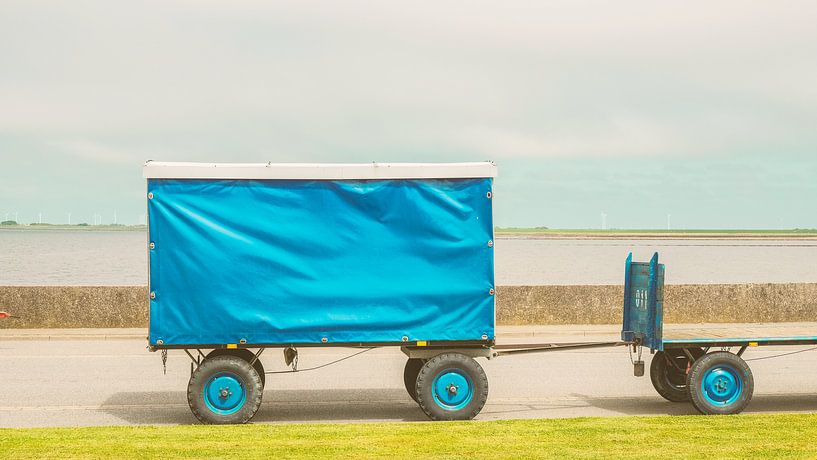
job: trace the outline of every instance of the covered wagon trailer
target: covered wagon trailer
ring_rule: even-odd
[[[497,173],[494,163],[416,164],[213,164],[149,162],[145,163],[149,233],[149,349],[154,350],[183,349],[193,360],[187,398],[194,416],[206,423],[242,423],[251,419],[261,404],[266,374],[258,356],[268,347],[283,348],[287,365],[297,363],[297,347],[357,347],[400,346],[409,357],[404,376],[408,392],[431,419],[469,419],[485,405],[488,389],[486,374],[473,357],[490,356],[495,337],[492,182]]]

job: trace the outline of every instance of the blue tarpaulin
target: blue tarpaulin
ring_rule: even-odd
[[[481,340],[494,338],[494,295],[492,207],[490,178],[454,179],[348,180],[284,180],[148,179],[149,238],[154,247],[150,251],[150,345],[194,345],[238,343],[257,344],[391,342],[430,340]]]

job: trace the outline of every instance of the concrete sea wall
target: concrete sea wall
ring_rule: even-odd
[[[817,283],[794,283],[790,284],[723,284],[701,285],[666,285],[664,291],[664,316],[667,323],[726,323],[733,322],[748,323],[817,321]],[[546,324],[616,324],[622,322],[623,296],[623,286],[608,285],[586,286],[507,286],[498,288],[496,319],[498,324],[511,325]]]
[[[0,319],[0,329],[13,328],[96,328],[141,327],[147,325],[147,286],[0,286],[0,311],[5,311],[19,318]]]
[[[0,309],[18,317],[10,319],[0,319],[0,328],[94,328],[145,327],[147,318],[147,288],[143,286],[0,286]],[[664,310],[666,321],[674,323],[699,323],[817,321],[817,283],[795,283],[791,284],[667,285],[664,294]],[[623,287],[613,285],[585,286],[498,286],[496,316],[497,324],[510,325],[583,324],[616,324],[622,320]]]

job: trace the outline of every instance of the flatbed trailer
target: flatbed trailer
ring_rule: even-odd
[[[432,420],[467,420],[479,414],[488,397],[488,379],[477,358],[620,346],[629,346],[636,376],[644,374],[643,347],[655,353],[650,368],[652,384],[669,401],[691,401],[701,413],[737,413],[747,405],[753,391],[752,373],[741,357],[750,346],[817,344],[809,326],[775,337],[753,337],[750,331],[713,334],[706,330],[688,330],[663,338],[663,269],[656,254],[648,264],[626,261],[622,340],[598,342],[501,344],[496,342],[492,204],[494,163],[321,165],[307,164],[216,164],[147,162],[143,170],[148,182],[149,329],[148,350],[161,353],[164,364],[169,350],[183,350],[191,360],[187,397],[192,413],[203,423],[247,423],[260,407],[267,374],[260,358],[267,348],[282,350],[285,364],[294,372],[318,369],[378,347],[398,347],[408,357],[403,374],[406,392]],[[306,369],[297,367],[299,347],[347,347],[355,350],[346,358]]]
[[[632,254],[627,258],[625,273],[625,295],[622,340],[630,343],[635,350],[644,345],[654,354],[650,367],[651,382],[658,393],[670,402],[690,402],[702,414],[737,414],[747,407],[753,395],[754,381],[752,371],[743,356],[750,349],[766,346],[804,346],[817,344],[817,323],[780,323],[772,327],[754,328],[750,325],[728,325],[676,328],[665,328],[663,318],[663,288],[665,267],[659,264],[657,252],[649,263],[632,262]],[[643,361],[636,359],[636,375],[643,374]]]

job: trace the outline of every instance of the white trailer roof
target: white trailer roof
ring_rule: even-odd
[[[147,161],[143,168],[143,176],[148,179],[302,179],[325,180],[362,179],[436,179],[459,178],[492,178],[497,176],[497,166],[492,162],[446,163],[379,163],[345,164],[275,163],[200,163]]]

